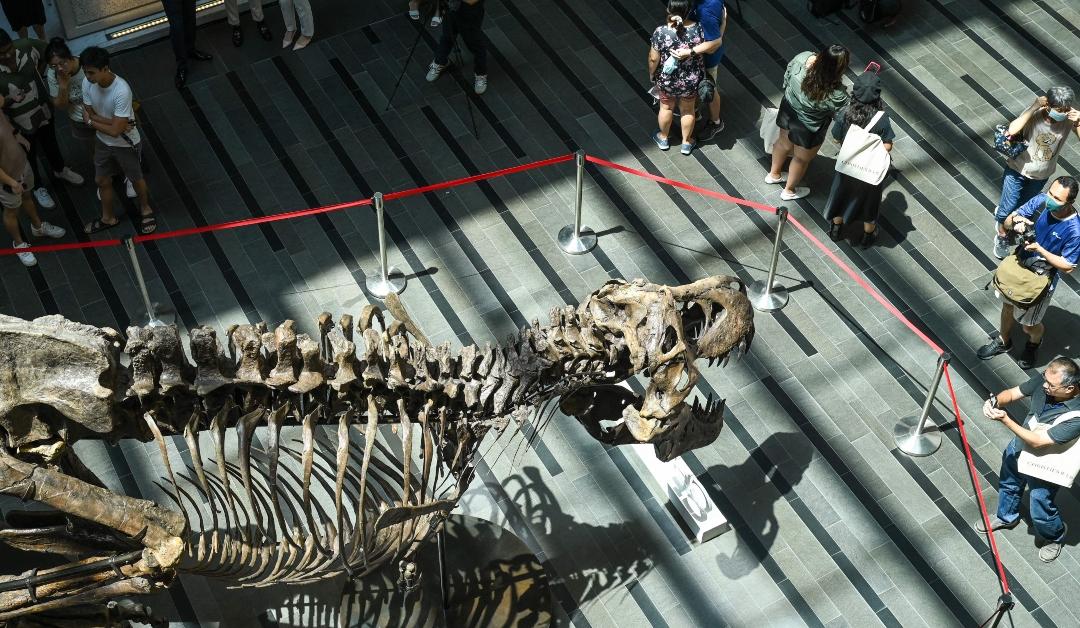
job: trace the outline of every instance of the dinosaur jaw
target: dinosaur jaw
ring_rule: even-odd
[[[723,425],[724,400],[713,401],[710,397],[703,406],[697,399],[691,404],[682,402],[673,411],[663,418],[645,418],[635,406],[629,405],[624,408],[622,416],[623,423],[635,442],[653,444],[658,458],[665,462],[673,459],[688,451],[711,444],[719,435]]]

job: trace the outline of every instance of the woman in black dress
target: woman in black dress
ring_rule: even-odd
[[[845,174],[836,172],[826,206],[826,218],[831,221],[829,235],[834,242],[842,239],[843,225],[861,221],[864,227],[860,245],[864,248],[871,246],[876,238],[876,226],[885,180],[876,185],[867,183]],[[854,80],[851,99],[848,105],[839,111],[832,129],[833,138],[841,143],[851,125],[866,126],[878,111],[884,111],[885,105],[880,96],[881,92],[880,80],[876,74],[864,73]],[[895,134],[886,113],[869,131],[880,136],[886,149],[891,151]]]

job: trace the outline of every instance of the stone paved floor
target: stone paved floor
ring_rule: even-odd
[[[490,92],[467,105],[462,79],[422,80],[434,39],[422,37],[390,110],[386,100],[417,32],[385,0],[339,1],[320,8],[316,45],[296,55],[250,36],[244,49],[233,49],[223,21],[200,29],[200,41],[217,55],[213,64],[194,68],[188,90],[174,91],[166,42],[117,56],[115,69],[132,83],[142,101],[153,200],[163,229],[187,227],[364,197],[585,149],[592,154],[757,201],[778,203],[778,189],[763,184],[763,156],[755,125],[760,105],[777,103],[784,62],[795,53],[826,40],[848,44],[856,70],[872,59],[881,60],[895,128],[897,177],[887,187],[880,246],[866,252],[844,245],[832,248],[953,355],[954,382],[963,411],[974,414],[985,396],[1026,377],[1008,356],[981,363],[972,354],[996,321],[997,306],[982,288],[994,263],[987,250],[1001,164],[989,145],[991,130],[1048,84],[1072,84],[1080,69],[1079,7],[1069,0],[910,0],[902,21],[891,29],[864,28],[849,17],[814,21],[801,1],[747,0],[729,28],[729,53],[721,72],[728,130],[689,157],[658,152],[648,138],[655,117],[644,91],[646,37],[664,13],[660,0],[489,2]],[[896,452],[890,430],[900,417],[918,412],[933,368],[933,354],[805,240],[792,232],[779,269],[793,301],[778,315],[760,315],[752,354],[735,366],[705,370],[701,390],[727,396],[729,416],[719,441],[686,457],[735,528],[702,546],[688,540],[661,493],[642,480],[634,454],[597,445],[569,420],[554,421],[533,448],[487,460],[465,509],[513,528],[545,561],[561,621],[579,626],[974,625],[989,616],[1000,593],[985,540],[968,526],[978,513],[958,436],[942,394],[933,416],[948,428],[938,453],[914,460]],[[589,168],[585,191],[586,222],[604,234],[596,252],[578,258],[562,255],[552,236],[571,219],[573,168],[561,166],[388,204],[391,262],[414,275],[403,298],[433,341],[473,342],[496,339],[555,306],[573,303],[609,277],[640,277],[671,284],[722,272],[760,279],[770,253],[771,217],[613,172]],[[369,300],[360,286],[376,265],[374,219],[369,209],[150,244],[141,255],[152,295],[184,326],[293,318],[308,332],[318,311],[357,312]],[[144,315],[122,250],[39,255],[40,267],[27,271],[11,258],[2,259],[0,311],[29,318],[48,313],[121,329]],[[154,605],[178,625],[256,625],[250,609],[275,608],[284,626],[336,623],[340,582],[311,590],[228,591],[198,578],[185,577]],[[1080,620],[1080,536],[1071,531],[1063,557],[1049,566],[1037,560],[1029,525],[997,537],[1017,603],[1011,625],[1077,625]],[[128,494],[158,495],[153,445],[82,443],[81,453]],[[1077,350],[1077,280],[1069,278],[1054,299],[1042,361]],[[975,416],[967,427],[986,497],[993,504],[1004,430]],[[57,189],[59,205],[47,218],[71,229],[97,212],[92,187]],[[790,209],[819,234],[832,162],[823,156],[807,178],[815,192]],[[1069,489],[1058,498],[1067,520],[1080,515],[1077,493]],[[1065,150],[1060,169],[1076,174],[1080,145],[1073,139]],[[281,33],[280,17],[271,9],[269,22]],[[68,147],[83,172],[87,159]]]

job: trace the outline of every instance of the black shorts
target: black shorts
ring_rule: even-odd
[[[785,98],[780,103],[776,120],[778,127],[787,130],[790,141],[797,146],[808,149],[812,149],[821,145],[825,140],[829,126],[828,121],[824,122],[818,130],[812,130],[805,126],[798,117],[794,110]]]
[[[31,26],[46,23],[46,17],[42,0],[0,0],[0,5],[11,26],[12,31]]]

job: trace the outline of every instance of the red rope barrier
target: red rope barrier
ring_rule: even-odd
[[[982,494],[977,472],[974,465],[972,455],[966,434],[966,430],[952,383],[948,364],[946,364],[944,370],[947,385],[962,442],[970,476],[971,476],[981,513],[987,533],[992,554],[994,558],[1003,594],[1010,594],[1009,585],[990,524],[988,512]]]
[[[735,197],[680,181],[666,178],[593,156],[587,155],[586,161],[599,165],[621,171],[640,177],[702,194],[708,196],[771,213],[776,213],[776,208],[769,205]]]
[[[133,241],[137,243],[188,236],[316,215],[356,207],[372,204],[372,200],[368,198],[359,200],[232,221],[208,225],[133,236]],[[568,154],[512,167],[435,184],[384,194],[384,200],[399,199],[503,176],[565,162],[574,159],[574,154]],[[101,240],[40,245],[17,249],[13,248],[0,248],[0,256],[21,253],[39,253],[119,246],[122,240],[113,238]]]

